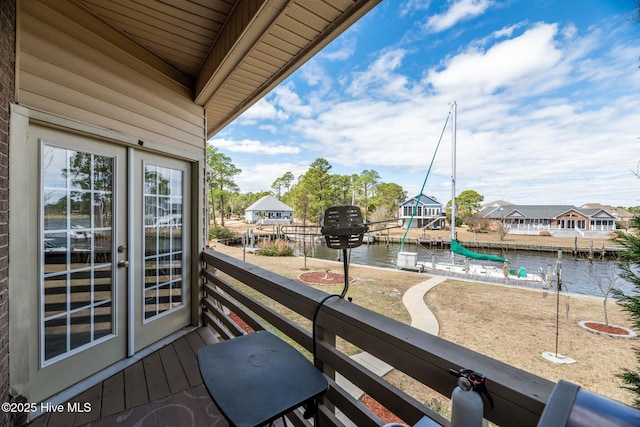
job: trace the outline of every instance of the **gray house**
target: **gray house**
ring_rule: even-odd
[[[294,209],[290,207],[273,196],[269,195],[263,197],[245,209],[245,219],[249,224],[259,223],[263,225],[282,224],[291,224],[293,220]]]
[[[480,217],[491,220],[493,228],[503,227],[510,233],[536,235],[543,231],[547,231],[553,235],[560,236],[606,237],[608,233],[616,229],[616,217],[603,209],[580,208],[570,205],[524,205],[496,204],[484,207],[480,213]]]
[[[413,215],[410,226],[412,228],[425,228],[440,229],[444,224],[445,217],[443,214],[442,204],[433,198],[420,194],[419,196],[415,196],[405,201],[400,205],[399,212],[399,217],[405,226],[409,225],[409,221]],[[415,207],[415,213],[412,212]]]

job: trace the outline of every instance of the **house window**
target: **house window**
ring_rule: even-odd
[[[113,251],[113,212],[114,158],[95,154],[46,145],[42,147],[41,216],[43,223],[41,239],[42,280],[40,284],[41,312],[41,356],[45,364],[55,359],[87,347],[114,334],[113,300],[114,292],[112,255]]]
[[[144,247],[144,319],[149,320],[159,315],[177,309],[183,305],[183,225],[184,175],[183,171],[147,164],[144,170],[145,181],[144,186],[144,205],[145,219],[144,232],[145,236]]]
[[[421,217],[422,215],[422,206],[418,206],[417,209],[417,211],[416,216]]]

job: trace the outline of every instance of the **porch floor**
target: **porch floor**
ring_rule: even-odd
[[[111,426],[158,426],[198,426],[202,425],[229,426],[211,399],[202,381],[197,362],[197,350],[204,346],[218,341],[208,327],[201,327],[187,334],[80,394],[64,404],[65,411],[59,412],[49,412],[38,417],[29,424],[30,427]],[[85,403],[91,403],[91,410],[86,412],[67,410],[69,404],[73,405],[74,401],[80,405],[76,407],[82,409]]]

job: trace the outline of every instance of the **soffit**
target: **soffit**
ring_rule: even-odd
[[[133,54],[192,90],[194,102],[207,108],[207,136],[211,137],[268,92],[352,24],[375,6],[381,0],[69,0],[74,4],[95,16],[153,56],[154,61],[132,49]],[[164,65],[159,67],[157,59]]]

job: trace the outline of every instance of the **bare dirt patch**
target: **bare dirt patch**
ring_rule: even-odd
[[[316,271],[318,272],[309,272],[303,273],[298,276],[298,280],[304,283],[314,285],[333,285],[344,284],[345,280],[344,274],[328,271],[322,272]],[[349,284],[356,282],[357,278],[349,276]]]

